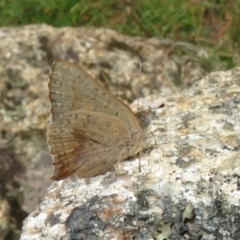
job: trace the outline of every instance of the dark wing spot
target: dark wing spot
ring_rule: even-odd
[[[111,122],[107,121],[106,123],[106,127],[109,128],[111,126]]]

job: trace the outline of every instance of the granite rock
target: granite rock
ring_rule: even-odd
[[[73,177],[53,183],[49,188],[47,193],[37,210],[28,216],[24,223],[21,240],[40,239],[107,239],[209,239],[238,239],[240,232],[240,183],[240,116],[239,112],[240,104],[240,67],[224,72],[213,72],[194,84],[190,89],[167,96],[163,94],[150,95],[140,102],[145,106],[154,105],[151,131],[145,142],[145,148],[140,157],[141,171],[139,171],[139,159],[134,157],[121,163],[114,172],[88,179]],[[131,107],[136,107],[136,101]]]

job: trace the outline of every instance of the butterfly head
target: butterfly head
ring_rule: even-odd
[[[149,126],[151,122],[152,118],[152,111],[150,107],[148,109],[140,111],[141,112],[138,112],[135,114],[139,122],[139,124],[143,129],[147,129]]]

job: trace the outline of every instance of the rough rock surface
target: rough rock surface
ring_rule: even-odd
[[[69,28],[56,28],[45,25],[33,25],[16,28],[0,28],[0,146],[1,202],[0,207],[2,207],[0,226],[2,238],[15,235],[12,230],[15,225],[18,233],[21,228],[21,222],[27,213],[34,211],[46,194],[46,188],[52,184],[50,177],[52,172],[51,161],[46,142],[46,132],[49,116],[49,105],[47,85],[50,66],[55,58],[63,58],[81,65],[96,78],[101,80],[104,86],[127,103],[131,102],[138,97],[138,88],[139,67],[138,60],[139,54],[143,54],[145,59],[140,88],[140,96],[147,96],[152,93],[156,94],[163,93],[168,95],[190,86],[206,74],[198,62],[201,59],[208,60],[209,54],[201,48],[187,44],[154,38],[150,39],[135,38],[122,35],[114,31],[103,29]]]
[[[141,156],[141,172],[139,172],[139,159],[135,158],[122,162],[116,170],[115,176],[111,173],[89,179],[81,179],[73,177],[52,184],[38,209],[25,220],[21,240],[40,239],[144,239],[148,240],[153,239],[239,239],[240,231],[240,131],[240,67],[229,71],[212,73],[196,83],[187,91],[167,97],[163,95],[153,95],[146,98],[142,102],[145,106],[150,104],[158,106],[164,102],[164,107],[155,109],[152,130],[154,136],[150,135],[146,142],[148,149]]]

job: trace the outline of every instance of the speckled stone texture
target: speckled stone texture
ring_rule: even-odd
[[[49,122],[49,104],[47,84],[50,67],[54,59],[61,58],[79,64],[93,76],[98,79],[114,94],[129,104],[138,97],[140,87],[140,96],[147,96],[153,93],[157,94],[161,92],[170,94],[190,85],[204,76],[205,72],[197,61],[201,59],[208,59],[208,53],[202,49],[186,43],[181,43],[154,38],[148,39],[128,37],[111,30],[101,29],[71,28],[72,27],[56,28],[45,25],[32,25],[14,28],[0,28],[0,149],[10,150],[17,163],[14,173],[21,172],[24,167],[26,173],[17,179],[21,187],[17,190],[22,192],[25,200],[19,204],[29,213],[35,210],[42,198],[46,193],[46,189],[51,183],[50,177],[52,173],[51,160],[46,142],[46,129]],[[139,54],[144,55],[145,62],[141,76],[141,84],[139,88]],[[23,168],[16,167],[24,164]],[[0,168],[4,163],[0,162]]]
[[[240,193],[240,116],[239,112],[240,104],[240,68],[236,68],[229,71],[212,73],[196,83],[188,90],[168,96],[160,95],[150,95],[140,102],[145,106],[163,103],[164,107],[154,109],[152,128],[146,143],[147,149],[141,155],[141,172],[139,172],[139,159],[135,157],[120,164],[115,172],[89,179],[80,179],[76,177],[53,183],[49,189],[47,194],[37,209],[25,220],[21,240],[42,239],[93,239],[142,239],[146,240],[155,239],[202,239],[206,240],[221,239],[239,239],[240,233],[240,209],[239,205]]]

